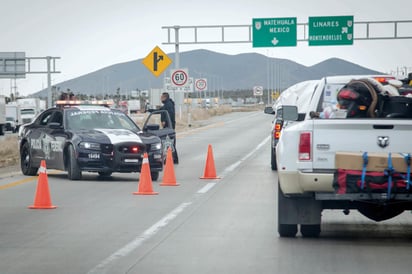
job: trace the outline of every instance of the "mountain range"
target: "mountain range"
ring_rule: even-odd
[[[224,54],[202,49],[180,53],[180,67],[188,69],[189,77],[198,78],[207,78],[209,89],[217,89],[226,91],[243,90],[251,90],[255,86],[261,86],[272,89],[283,89],[301,81],[320,78],[326,76],[356,74],[383,74],[381,73],[338,58],[328,59],[312,66],[305,66],[290,60],[286,59],[268,57],[257,53],[246,53],[234,55]],[[65,91],[69,89],[75,93],[93,95],[115,94],[118,89],[121,94],[134,90],[149,90],[153,88],[162,88],[165,76],[170,78],[170,69],[174,69],[173,63],[159,77],[155,77],[142,63],[142,59],[112,65],[70,80],[55,84],[58,91]],[[34,96],[47,97],[47,89],[35,92]],[[174,53],[168,53],[169,58],[174,61]]]

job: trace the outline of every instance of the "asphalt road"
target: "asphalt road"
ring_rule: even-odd
[[[109,179],[104,180],[91,173],[85,173],[83,181],[67,181],[66,173],[49,171],[48,180],[52,202],[58,208],[45,210],[26,208],[33,203],[38,177],[26,177],[16,173],[2,174],[0,181],[0,273],[14,274],[93,273],[252,273],[410,273],[409,260],[412,247],[412,217],[409,211],[393,219],[379,223],[368,220],[355,211],[346,217],[341,211],[325,211],[323,215],[322,232],[319,239],[306,239],[299,236],[291,239],[279,238],[276,231],[277,224],[276,211],[277,174],[270,169],[269,132],[272,117],[261,112],[243,112],[216,117],[209,126],[179,134],[178,141],[180,164],[173,166],[179,186],[159,187],[162,177],[152,185],[159,195],[145,196],[133,195],[139,183],[139,174],[115,174]],[[214,161],[219,179],[209,180],[199,179],[203,175],[209,143],[213,148]]]

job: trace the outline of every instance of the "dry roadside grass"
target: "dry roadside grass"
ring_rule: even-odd
[[[0,168],[3,167],[15,165],[19,163],[19,159],[18,140],[16,135],[11,135],[13,136],[8,136],[4,138],[4,139],[0,141]]]
[[[217,108],[204,109],[198,108],[190,110],[190,124],[192,128],[200,127],[204,125],[201,121],[206,121],[210,118],[214,116],[223,115],[229,113],[233,111],[255,111],[261,109],[258,107],[250,107],[238,108],[235,110],[230,106],[221,106]],[[4,139],[0,140],[0,168],[5,167],[16,165],[18,164],[20,159],[18,145],[18,139],[16,135],[12,135],[10,136],[6,136]],[[181,117],[177,117],[176,126],[176,132],[184,131],[189,129],[189,122],[187,113],[183,113]]]

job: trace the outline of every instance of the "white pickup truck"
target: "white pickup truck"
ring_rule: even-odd
[[[295,237],[299,227],[303,237],[318,237],[321,230],[321,213],[323,209],[341,209],[347,215],[353,208],[372,220],[380,221],[394,217],[406,210],[412,210],[412,183],[410,183],[410,155],[412,148],[412,99],[404,96],[385,96],[385,85],[371,85],[379,96],[371,98],[370,105],[358,105],[352,109],[342,101],[337,102],[339,93],[340,98],[356,100],[361,97],[345,85],[349,82],[358,79],[377,79],[386,84],[389,78],[385,76],[335,76],[322,78],[308,102],[306,115],[304,121],[296,121],[298,116],[296,106],[283,106],[283,117],[285,121],[277,147],[276,157],[279,183],[278,200],[278,232],[281,237]],[[365,115],[354,115],[356,111],[361,111]],[[339,106],[331,111],[329,106]],[[387,105],[392,102],[392,111]],[[397,106],[396,101],[401,102]]]

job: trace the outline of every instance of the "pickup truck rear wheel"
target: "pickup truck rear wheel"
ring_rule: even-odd
[[[287,197],[284,196],[280,186],[278,186],[278,232],[281,238],[282,237],[295,237],[297,233],[298,229],[297,228],[297,224],[288,224],[282,223],[283,218],[285,215],[283,214],[288,214],[287,209],[287,203],[290,202]]]
[[[278,232],[281,238],[282,237],[295,237],[297,233],[297,225],[295,224],[278,224]]]
[[[301,225],[300,227],[300,231],[303,237],[311,238],[315,238],[319,236],[321,231],[320,223],[315,225]]]

